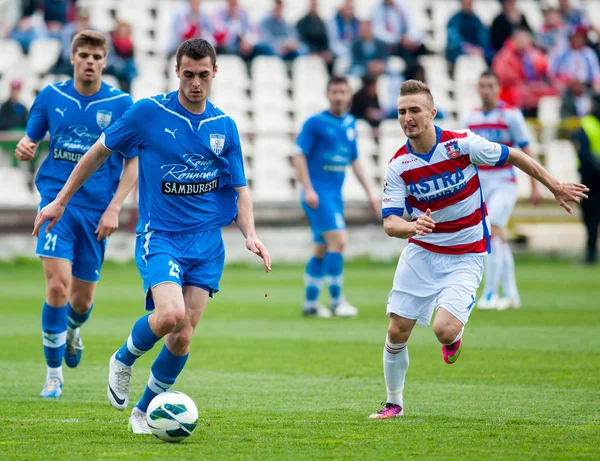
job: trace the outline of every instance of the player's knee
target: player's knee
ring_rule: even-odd
[[[185,307],[176,305],[174,303],[168,306],[161,306],[161,309],[157,309],[157,325],[160,331],[161,335],[165,335],[171,332],[184,320],[185,314]]]
[[[68,281],[60,277],[56,276],[57,277],[49,277],[47,281],[47,294],[48,300],[51,305],[58,306],[62,306],[66,304],[68,299]]]
[[[434,333],[441,344],[449,344],[453,343],[460,331],[460,329],[457,329],[452,326],[448,324],[438,323],[434,323],[433,328]]]
[[[410,334],[410,330],[403,328],[399,323],[391,321],[388,327],[387,335],[389,340],[392,344],[401,344],[407,342],[409,338]]]
[[[341,253],[346,249],[348,239],[346,234],[341,234],[327,243],[327,250],[331,252]]]
[[[176,354],[185,354],[189,348],[194,333],[194,329],[190,327],[185,327],[187,328],[183,328],[179,331],[172,333],[172,351]]]
[[[93,297],[91,293],[75,292],[71,294],[70,303],[72,308],[77,312],[83,314],[87,313],[90,309],[92,305],[93,301]]]

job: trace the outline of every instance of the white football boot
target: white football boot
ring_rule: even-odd
[[[40,394],[40,397],[45,398],[59,398],[62,393],[62,387],[63,383],[60,379],[55,377],[47,378],[43,389]]]
[[[348,302],[343,296],[339,303],[336,307],[332,306],[331,310],[334,316],[341,317],[356,317],[358,314],[358,309],[350,304]]]
[[[482,296],[476,304],[476,308],[480,310],[496,310],[497,308],[498,296],[494,293],[487,293]]]
[[[107,392],[109,401],[114,408],[121,411],[127,408],[129,401],[130,383],[132,372],[132,366],[127,366],[116,359],[116,352],[111,358],[109,364],[109,372]]]
[[[497,304],[496,306],[498,310],[517,309],[519,309],[521,305],[520,300],[521,299],[515,298],[503,298],[505,297],[498,299]]]
[[[303,315],[306,317],[329,318],[333,317],[331,310],[326,308],[317,302],[316,306],[309,307],[305,305],[303,309]]]
[[[147,422],[146,414],[136,407],[133,407],[131,415],[129,419],[128,430],[134,434],[152,434]]]

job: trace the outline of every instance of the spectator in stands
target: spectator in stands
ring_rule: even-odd
[[[359,26],[360,22],[355,15],[354,11],[353,0],[345,0],[344,4],[342,7],[330,22],[329,27],[329,39],[330,47],[335,57],[350,57],[352,45],[359,37]]]
[[[519,9],[517,4],[517,0],[500,0],[502,4],[502,12],[494,20],[491,27],[491,47],[497,52],[502,48],[505,42],[512,34],[517,27],[532,32],[525,16]]]
[[[562,119],[577,118],[582,117],[590,113],[592,106],[592,97],[591,92],[586,85],[578,81],[574,80],[566,87],[561,96],[561,103],[560,114]]]
[[[367,74],[376,77],[384,73],[386,68],[386,63],[388,56],[388,49],[386,43],[376,38],[373,33],[371,21],[363,21],[360,25],[360,38],[352,46],[350,75],[361,76],[361,77]]]
[[[558,8],[552,7],[543,8],[544,22],[540,30],[537,34],[537,41],[539,45],[545,52],[549,52],[551,49],[567,40],[568,36],[567,29],[563,21],[562,17]]]
[[[288,24],[283,17],[283,0],[274,0],[274,7],[271,13],[264,18],[260,24],[260,28],[263,35],[263,43],[268,46],[279,56],[287,61],[291,61],[297,57],[307,52],[306,46],[299,42],[296,29]]]
[[[429,53],[422,43],[422,32],[417,26],[412,16],[412,12],[406,5],[405,0],[380,0],[373,8],[371,17],[374,33],[377,38],[387,43],[389,47],[389,53],[395,55],[402,57],[408,64],[415,63],[417,55]]]
[[[569,29],[578,27],[579,26],[583,26],[587,30],[593,29],[597,32],[599,32],[597,28],[592,24],[585,10],[573,7],[570,0],[560,0],[558,1],[560,13],[565,24]]]
[[[223,27],[209,14],[201,9],[201,0],[188,0],[188,3],[182,5],[174,11],[172,18],[171,37],[167,46],[167,55],[172,56],[176,51],[178,46],[184,41],[193,38],[201,38],[206,40],[216,47],[221,45],[225,37],[225,32]]]
[[[377,128],[386,115],[379,103],[377,91],[377,78],[369,75],[366,75],[362,81],[362,87],[353,97],[350,113],[356,118],[366,120],[373,128]]]
[[[77,18],[74,22],[68,23],[62,28],[59,36],[62,46],[62,52],[57,63],[55,65],[50,71],[50,73],[62,75],[71,75],[73,72],[73,67],[70,61],[71,53],[71,45],[73,37],[79,32],[90,29],[95,30],[91,23],[89,11],[86,7],[80,7],[77,11]]]
[[[120,88],[127,92],[130,92],[131,84],[133,80],[138,74],[134,58],[134,45],[132,37],[132,29],[130,24],[122,20],[118,20],[115,29],[110,33],[111,43],[113,50],[111,63],[106,72],[115,76],[119,80]]]
[[[27,2],[23,3],[21,16],[10,36],[20,44],[24,52],[27,53],[32,42],[37,39],[42,38],[47,36],[47,29],[41,17],[35,14],[35,7]]]
[[[44,21],[46,22],[47,28],[50,34],[55,35],[59,34],[62,28],[68,21],[69,12],[74,6],[74,0],[43,0],[44,16]]]
[[[300,40],[308,47],[309,53],[319,55],[325,61],[328,66],[330,73],[333,65],[333,54],[330,47],[326,24],[320,16],[319,13],[318,0],[310,0],[310,5],[308,13],[298,21],[296,27]]]
[[[525,29],[515,29],[510,39],[508,39],[493,61],[493,69],[499,77],[502,88],[500,99],[511,105],[518,107],[523,111],[525,116],[536,116],[538,103],[540,98],[547,95],[558,95],[560,91],[549,83],[548,74],[548,65],[546,57],[542,52],[533,46],[532,38],[530,32]]]
[[[258,43],[258,33],[255,27],[251,22],[248,14],[246,10],[240,6],[238,0],[228,0],[226,8],[219,13],[218,17],[225,31],[225,37],[222,45],[217,51],[218,53],[231,54],[237,54],[247,61],[251,61],[255,57],[259,55],[269,55],[274,53],[268,46]]]
[[[489,42],[489,32],[487,28],[473,10],[473,6],[474,0],[462,0],[461,10],[451,17],[447,25],[447,31],[448,37],[447,42],[446,57],[449,62],[451,70],[459,56],[464,54],[469,55],[477,55],[484,58],[490,66],[493,55]]]
[[[587,248],[585,262],[589,264],[596,264],[598,260],[597,254],[598,248],[598,235],[600,223],[600,100],[596,96],[593,106],[593,112],[581,119],[581,129],[576,132],[573,137],[579,158],[579,169],[582,181],[588,186],[589,190],[587,199],[582,200],[581,205],[583,218],[587,233]]]
[[[597,55],[592,48],[586,46],[587,29],[581,25],[573,28],[569,34],[569,41],[563,45],[559,45],[552,50],[549,57],[550,68],[549,69],[550,76],[557,79],[563,85],[567,86],[573,81],[577,81],[585,84],[593,88],[596,93],[600,93],[600,67]]]

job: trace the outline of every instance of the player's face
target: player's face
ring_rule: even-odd
[[[202,102],[207,98],[211,88],[213,78],[215,77],[217,70],[217,65],[213,66],[209,56],[205,57],[199,60],[195,60],[187,56],[183,56],[181,60],[181,65],[175,70],[180,80],[179,90],[190,103],[195,104]]]
[[[102,47],[94,47],[87,45],[76,48],[75,53],[71,55],[71,62],[74,67],[74,78],[85,83],[92,83],[101,79],[102,72],[106,64],[106,56]]]
[[[499,82],[496,78],[492,77],[484,77],[479,80],[478,88],[479,94],[482,101],[483,105],[488,106],[495,106],[499,98],[500,88]]]
[[[330,107],[331,112],[342,115],[341,114],[347,111],[350,105],[352,98],[352,93],[350,88],[348,84],[344,83],[331,84],[327,91],[327,97],[329,101]]]
[[[398,117],[402,130],[409,139],[417,138],[431,126],[437,112],[432,106],[428,96],[424,94],[418,94],[414,95],[400,96],[398,100]]]

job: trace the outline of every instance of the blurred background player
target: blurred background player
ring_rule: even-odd
[[[516,308],[520,307],[520,299],[515,278],[514,259],[505,235],[505,229],[517,199],[517,191],[515,171],[512,165],[507,163],[500,167],[481,165],[478,168],[481,185],[488,210],[491,229],[492,252],[485,259],[485,273],[484,292],[477,304],[478,309],[505,309],[511,307]],[[530,156],[534,157],[530,147],[530,136],[523,115],[519,110],[499,101],[500,85],[497,75],[492,71],[486,71],[480,76],[478,90],[482,103],[482,107],[472,112],[464,122],[468,129],[490,141],[508,146],[517,146]],[[541,199],[536,181],[531,178],[531,201],[535,206]],[[498,297],[502,285],[502,298]]]
[[[463,332],[475,301],[475,294],[483,274],[483,255],[490,250],[485,203],[479,183],[477,165],[501,166],[509,162],[544,184],[554,195],[558,203],[571,214],[567,201],[580,202],[588,188],[580,184],[561,183],[530,157],[519,150],[489,141],[469,131],[454,132],[441,129],[433,124],[436,112],[429,87],[421,82],[410,80],[402,83],[398,105],[398,119],[408,141],[393,157],[387,168],[383,201],[384,230],[389,236],[408,240],[409,244],[400,257],[387,307],[390,322],[383,354],[384,374],[387,390],[387,402],[379,412],[371,415],[372,420],[403,416],[403,392],[405,376],[409,365],[407,342],[415,323],[429,325],[432,314],[436,311],[433,330],[442,347],[443,360],[448,364],[454,364],[461,354]],[[406,208],[413,219],[409,223],[402,218]]]
[[[595,96],[592,112],[581,119],[581,128],[573,134],[573,139],[577,149],[579,161],[579,170],[582,182],[589,185],[590,189],[587,199],[582,201],[581,206],[587,237],[586,253],[584,262],[591,265],[596,264],[598,259],[597,257],[598,237],[600,222],[600,96]]]
[[[371,191],[362,166],[358,158],[356,120],[348,112],[352,98],[352,93],[347,79],[343,77],[332,77],[328,82],[326,94],[330,105],[329,109],[311,117],[305,122],[297,139],[297,154],[292,158],[298,178],[303,188],[301,197],[302,205],[310,224],[314,236],[315,250],[305,269],[305,300],[303,308],[303,315],[327,318],[333,315],[344,317],[356,316],[358,312],[356,308],[348,303],[342,295],[343,279],[343,252],[348,240],[348,235],[344,218],[344,206],[342,191],[347,166],[351,165],[366,193],[373,211],[379,213],[380,205]],[[317,302],[324,277],[328,285],[331,298],[331,310],[326,309]]]
[[[87,184],[77,193],[65,211],[64,219],[49,232],[38,235],[36,252],[41,258],[46,281],[46,298],[42,312],[42,323],[44,350],[47,366],[47,377],[40,397],[55,398],[61,395],[63,383],[62,360],[70,367],[76,367],[80,361],[83,347],[79,330],[91,314],[96,283],[99,279],[108,237],[118,228],[118,216],[124,201],[137,179],[137,160],[135,151],[124,159],[120,156],[112,155]],[[50,132],[50,153],[42,164],[36,178],[36,185],[41,196],[40,209],[52,202],[81,158],[110,124],[118,119],[132,103],[131,96],[101,81],[108,51],[107,39],[98,32],[87,30],[77,34],[72,41],[71,63],[74,67],[73,79],[45,87],[36,98],[29,115],[25,136],[19,141],[14,155],[20,161],[28,161],[35,157],[39,142]]]
[[[55,200],[38,214],[34,231],[38,232],[45,221],[58,222],[67,204],[76,192],[113,151],[123,153],[140,149],[139,207],[140,217],[137,229],[136,262],[143,280],[146,297],[146,310],[153,312],[142,317],[136,322],[128,339],[111,358],[107,392],[111,406],[123,411],[128,405],[132,368],[136,360],[151,349],[162,337],[166,337],[164,345],[152,366],[149,380],[143,395],[132,411],[128,429],[137,434],[150,433],[146,420],[146,408],[156,395],[168,390],[183,369],[188,358],[191,339],[209,298],[218,291],[225,258],[221,229],[235,220],[245,238],[248,249],[263,258],[266,270],[270,272],[270,255],[256,235],[252,205],[246,182],[238,131],[234,121],[206,99],[217,71],[215,50],[207,40],[195,38],[182,43],[176,53],[176,72],[180,81],[179,90],[140,100],[94,144]]]

